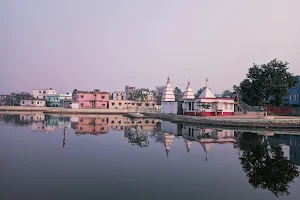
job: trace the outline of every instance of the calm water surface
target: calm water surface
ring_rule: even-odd
[[[0,115],[0,200],[29,199],[159,199],[247,199],[294,199],[300,199],[300,191],[299,168],[300,162],[300,136],[268,133],[268,136],[253,133],[229,130],[225,130],[172,123],[153,119],[147,119],[133,121],[118,115],[61,117],[40,114],[7,115]]]

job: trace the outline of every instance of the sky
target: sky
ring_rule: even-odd
[[[79,90],[88,90],[97,89],[110,92],[124,90],[125,85],[154,89],[156,86],[165,85],[167,77],[170,76],[173,88],[178,87],[184,91],[189,79],[194,91],[204,86],[206,77],[210,88],[216,93],[220,93],[226,89],[232,89],[232,85],[240,83],[245,77],[248,70],[254,63],[259,64],[267,63],[275,58],[289,62],[290,72],[300,75],[300,0],[294,0],[188,0],[25,0],[0,0],[0,94],[4,94],[17,91],[32,92],[32,88],[53,88],[60,92],[71,92],[75,87]]]

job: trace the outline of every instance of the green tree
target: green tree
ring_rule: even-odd
[[[292,73],[288,72],[288,62],[283,62],[275,59],[266,64],[259,65],[255,64],[250,68],[246,77],[241,83],[240,86],[241,95],[243,96],[243,101],[248,104],[253,106],[253,105],[266,107],[268,105],[274,105],[279,106],[283,101],[283,97],[288,95],[288,89],[295,86],[297,82],[296,76],[295,78]]]
[[[177,101],[181,101],[183,97],[183,94],[181,90],[177,87],[174,88],[174,94],[176,102]]]
[[[199,98],[204,89],[202,88],[200,88],[195,95],[195,98]]]
[[[222,95],[222,97],[226,97],[233,98],[234,95],[233,92],[229,91],[230,90],[225,90]]]
[[[299,172],[297,171],[297,167],[292,164],[284,154],[280,145],[275,143],[269,143],[267,139],[262,136],[256,134],[250,133],[243,133],[241,137],[239,137],[238,145],[242,151],[242,155],[239,157],[243,171],[245,172],[249,180],[249,183],[255,188],[259,188],[266,189],[270,191],[278,197],[280,195],[288,195],[289,193],[288,189],[291,182],[293,182],[296,177],[299,177]]]

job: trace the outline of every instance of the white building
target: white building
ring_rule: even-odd
[[[45,107],[45,100],[43,99],[33,99],[29,100],[21,100],[20,105],[21,106],[37,107]]]
[[[198,99],[195,99],[194,95],[192,94],[193,92],[189,81],[183,100],[184,101],[182,106],[184,115],[201,116],[216,116],[233,115],[234,113],[234,98],[218,98],[212,93],[211,89],[207,86],[207,82],[206,81],[206,86],[201,94]]]
[[[54,89],[50,88],[48,89],[33,89],[33,94],[34,98],[39,99],[46,99],[46,96],[50,94],[56,94],[56,91]]]
[[[168,76],[166,87],[163,94],[161,104],[161,113],[166,114],[177,114],[178,107],[178,103],[175,100],[175,98],[173,90],[171,84],[170,79]]]
[[[125,91],[116,91],[112,93],[112,100],[126,100],[126,95]]]

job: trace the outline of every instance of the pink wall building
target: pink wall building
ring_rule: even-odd
[[[80,109],[88,109],[95,108],[102,109],[106,109],[108,108],[109,94],[108,92],[92,91],[91,92],[87,91],[78,91],[77,94],[77,99],[79,106]]]

